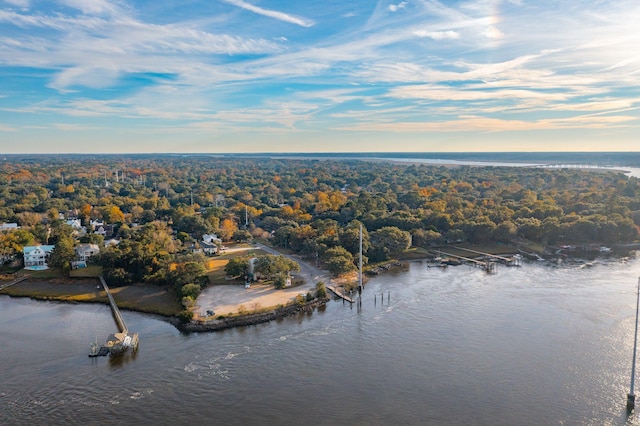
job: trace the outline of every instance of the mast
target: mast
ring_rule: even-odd
[[[359,244],[359,293],[362,293],[363,288],[363,284],[362,267],[363,269],[362,260],[363,243],[362,230],[362,224],[360,225]]]
[[[634,339],[633,352],[632,365],[630,386],[630,390],[627,396],[627,409],[630,411],[634,409],[635,403],[634,385],[635,379],[636,358],[637,348],[638,321],[638,317],[640,304],[640,278],[638,279],[636,311],[635,324]]]

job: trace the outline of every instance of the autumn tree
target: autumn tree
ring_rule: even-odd
[[[223,241],[227,241],[231,240],[233,236],[238,229],[238,227],[236,223],[233,219],[229,218],[224,218],[221,223],[219,230],[219,236]]]

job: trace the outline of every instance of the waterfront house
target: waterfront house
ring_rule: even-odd
[[[24,264],[25,268],[40,269],[48,269],[48,259],[55,246],[53,245],[39,245],[37,246],[26,246],[23,248]]]

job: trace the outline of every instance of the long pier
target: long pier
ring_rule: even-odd
[[[127,334],[128,330],[121,314],[107,284],[102,275],[99,276],[100,280],[103,287],[109,300],[111,307],[113,316],[119,331],[122,333]]]
[[[123,353],[129,349],[136,350],[138,346],[139,338],[137,333],[130,335],[127,327],[107,284],[102,275],[99,278],[109,300],[113,317],[119,332],[111,335],[107,337],[105,345],[99,347],[97,342],[90,345],[89,357],[102,356],[109,354],[114,355]]]

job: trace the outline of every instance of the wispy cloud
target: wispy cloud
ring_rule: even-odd
[[[315,23],[311,20],[288,14],[283,12],[266,9],[253,5],[242,0],[222,0],[228,3],[257,14],[273,18],[282,21],[298,25],[304,27],[312,27]]]
[[[4,0],[4,2],[9,4],[15,6],[23,8],[28,8],[30,5],[30,0]]]
[[[414,34],[419,37],[427,37],[436,40],[452,39],[451,40],[457,39],[460,37],[459,33],[455,31],[435,31],[415,30]]]
[[[33,113],[53,137],[59,131],[96,131],[117,126],[135,137],[160,129],[198,139],[222,128],[232,140],[236,134],[292,134],[321,135],[327,128],[338,133],[379,131],[420,134],[458,132],[601,130],[638,139],[640,98],[637,44],[640,6],[635,0],[584,5],[572,9],[563,2],[552,10],[536,2],[478,0],[451,3],[440,0],[366,1],[319,3],[254,0],[192,1],[181,4],[132,0],[60,0],[56,2],[0,1],[0,25],[5,29],[0,37],[0,123],[0,133],[37,131],[17,124]],[[295,5],[287,11],[268,9],[266,5]]]

